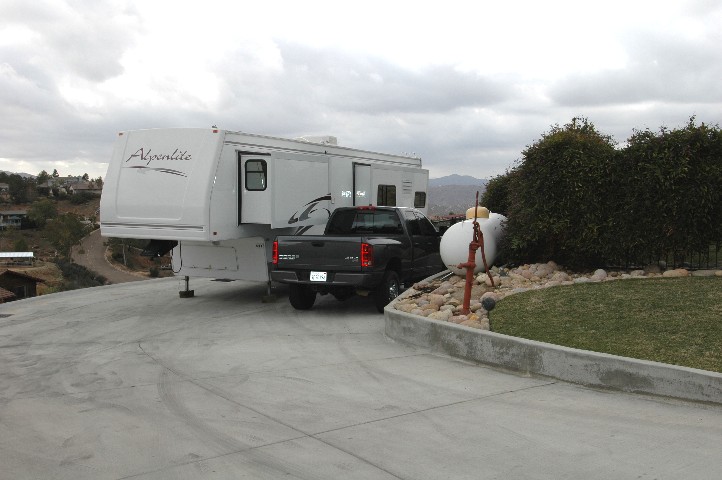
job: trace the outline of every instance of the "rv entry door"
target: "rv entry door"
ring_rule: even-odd
[[[268,162],[270,158],[269,154],[249,154],[242,152],[238,152],[237,172],[238,176],[238,206],[238,224],[249,223],[264,223],[270,219],[270,192],[268,188],[269,167]]]
[[[353,166],[353,174],[354,206],[366,206],[371,205],[371,166],[366,164],[354,163]]]

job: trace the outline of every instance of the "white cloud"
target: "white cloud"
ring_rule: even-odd
[[[5,0],[0,6],[0,154],[5,171],[9,161],[35,174],[42,169],[103,176],[116,131],[139,128],[218,125],[229,129],[276,135],[331,134],[348,146],[395,153],[416,151],[434,176],[455,173],[487,176],[501,173],[553,124],[565,124],[574,116],[586,116],[602,131],[623,142],[634,129],[684,125],[691,115],[709,124],[722,121],[721,50],[722,5],[715,1],[662,2],[614,0],[593,4],[578,1],[448,2],[377,1],[349,4],[327,1],[238,2],[213,0],[191,3],[122,0],[24,1]]]

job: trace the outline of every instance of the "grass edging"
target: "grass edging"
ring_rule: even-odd
[[[395,301],[385,308],[385,334],[393,340],[438,351],[452,356],[524,373],[544,376],[586,386],[611,389],[634,393],[641,393],[722,404],[722,374],[703,370],[582,350],[514,337],[492,332],[470,328],[447,322],[437,321],[395,310],[393,306]]]

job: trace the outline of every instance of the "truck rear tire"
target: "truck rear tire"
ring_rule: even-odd
[[[387,270],[380,285],[377,288],[374,293],[374,298],[377,309],[382,314],[386,305],[387,305],[399,295],[400,291],[400,283],[398,275],[394,270]]]
[[[315,302],[316,296],[316,292],[306,285],[298,284],[291,284],[289,292],[289,301],[294,308],[298,310],[307,310],[311,309]]]

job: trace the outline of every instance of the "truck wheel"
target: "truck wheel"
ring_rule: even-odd
[[[293,307],[298,310],[307,310],[312,308],[316,298],[316,292],[307,286],[298,284],[290,284],[289,298],[290,302]]]
[[[381,283],[374,293],[375,302],[378,312],[383,313],[385,305],[386,306],[400,294],[400,284],[398,274],[392,270],[387,270]]]

